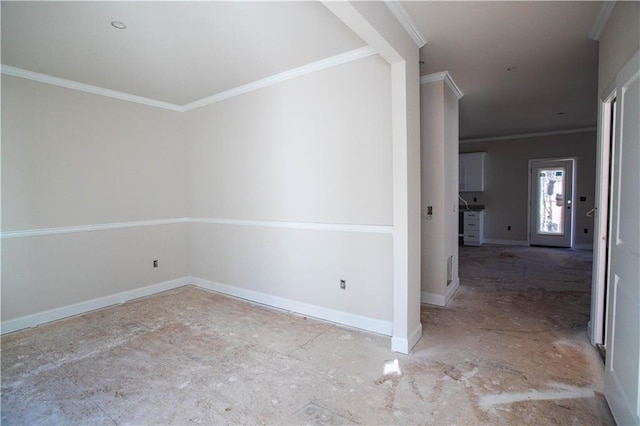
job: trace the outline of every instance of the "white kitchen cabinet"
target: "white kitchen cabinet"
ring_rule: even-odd
[[[464,237],[463,236],[464,245],[469,246],[481,246],[483,243],[483,225],[484,211],[464,211],[463,227]]]
[[[484,191],[484,166],[486,154],[485,152],[476,152],[472,153],[463,153],[459,154],[459,192],[480,192]]]

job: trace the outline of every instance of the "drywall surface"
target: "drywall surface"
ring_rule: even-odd
[[[600,95],[614,79],[620,70],[640,47],[640,2],[634,1],[622,1],[617,2],[604,30],[599,41],[599,82],[598,89]]]
[[[421,85],[421,132],[422,206],[422,273],[421,288],[423,298],[445,300],[447,289],[447,259],[453,257],[452,283],[457,280],[458,246],[458,215],[457,210],[458,170],[458,100],[442,80]],[[427,214],[431,207],[432,215]]]
[[[445,83],[444,88],[444,107],[445,111],[444,140],[444,161],[446,165],[445,172],[444,212],[445,218],[445,261],[450,255],[452,258],[452,267],[449,285],[454,285],[458,280],[459,249],[458,242],[458,235],[459,219],[458,215],[459,163],[458,159],[459,153],[459,99]]]
[[[186,153],[181,143],[178,122],[180,115],[172,112],[9,76],[2,75],[2,231],[172,218],[184,216],[187,197],[185,193],[186,179],[185,169]]]
[[[444,81],[421,85],[421,157],[422,223],[421,232],[422,236],[421,291],[443,296],[446,270],[443,262],[445,232],[445,217],[444,208],[445,188],[443,184],[445,174],[444,151],[444,120],[445,112],[443,104],[444,88]],[[429,206],[432,208],[432,215],[427,215]]]
[[[392,321],[393,285],[393,240],[390,234],[330,231],[319,229],[304,231],[269,227],[267,221],[300,224],[393,225],[392,178],[390,68],[380,57],[374,56],[289,81],[193,111],[187,117],[186,134],[190,141],[190,217],[206,220],[225,219],[251,221],[251,227],[229,224],[191,223],[190,246],[192,275],[205,280],[289,300],[297,300],[371,318]],[[339,290],[340,279],[347,279],[347,290]]]
[[[184,114],[175,113],[11,77],[3,76],[3,160],[2,321],[13,320],[190,276],[206,284],[220,284],[247,294],[304,304],[355,325],[391,334],[393,319],[393,219],[390,66],[377,55],[289,81]],[[89,231],[78,227],[127,222],[127,227]],[[148,221],[191,217],[194,221],[148,225]],[[251,221],[250,225],[210,223],[219,219]],[[44,236],[19,233],[47,229]],[[294,229],[311,223],[313,229]],[[346,289],[340,289],[340,280],[346,280]],[[273,222],[289,224],[272,228]],[[151,267],[156,258],[160,267]]]
[[[466,193],[462,196],[471,204],[485,204],[484,229],[484,239],[526,244],[528,229],[527,217],[528,211],[528,160],[576,157],[574,194],[575,224],[575,243],[577,247],[592,247],[594,221],[585,214],[594,206],[595,186],[596,131],[590,132],[507,140],[460,144],[460,152],[487,152],[485,163],[485,192]],[[581,196],[586,197],[586,201],[580,201]],[[506,229],[511,225],[511,230]]]
[[[190,175],[191,201],[190,216],[236,219],[386,225],[392,224],[392,188],[389,67],[381,58],[375,56],[309,75],[224,101],[189,113],[187,134],[192,142]]]
[[[155,226],[150,226],[89,232],[84,232],[6,239],[2,240],[2,321],[23,317],[157,284],[187,276],[187,240],[186,223]],[[158,260],[158,268],[153,268],[152,260]]]
[[[2,232],[66,228],[114,223],[145,221],[184,217],[186,210],[186,157],[179,138],[177,115],[167,111],[2,75]],[[12,319],[170,280],[187,275],[187,249],[184,224],[164,225],[2,238],[2,320]],[[152,268],[152,261],[158,259],[160,267]]]
[[[189,241],[191,245],[191,269],[194,276],[219,284],[235,287],[229,294],[242,295],[234,292],[240,289],[255,293],[249,299],[260,302],[274,296],[292,302],[306,304],[322,309],[330,309],[375,320],[392,321],[392,235],[386,234],[313,230],[213,224],[191,224]],[[346,280],[346,289],[340,289],[340,280]]]

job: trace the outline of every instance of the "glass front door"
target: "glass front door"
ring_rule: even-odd
[[[530,217],[532,222],[530,227],[531,235],[530,241],[532,245],[539,245],[565,247],[571,247],[572,241],[572,207],[573,159],[567,160],[543,160],[531,162],[531,191],[532,197]]]

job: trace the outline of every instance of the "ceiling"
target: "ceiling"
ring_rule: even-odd
[[[460,139],[467,139],[595,127],[597,118],[597,89],[598,43],[587,38],[600,8],[600,2],[552,1],[533,2],[521,1],[472,2],[401,2],[427,42],[419,54],[422,61],[421,74],[430,74],[447,70],[464,94],[460,102]]]
[[[178,105],[184,105],[276,74],[365,46],[364,42],[319,2],[12,2],[2,1],[2,64],[95,86]],[[428,43],[421,50],[421,75],[447,70],[464,94],[460,104],[460,138],[465,139],[595,127],[597,110],[597,76],[598,44],[587,37],[598,13],[600,2],[488,2],[480,1],[466,2],[402,1],[402,5]],[[123,21],[128,27],[120,31],[109,24],[113,21]]]
[[[2,64],[173,104],[182,105],[304,65],[364,46],[364,42],[319,2],[12,2],[2,1]],[[111,26],[111,21],[121,21],[127,25],[127,29],[119,30]]]

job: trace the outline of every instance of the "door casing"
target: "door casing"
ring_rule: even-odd
[[[575,157],[563,157],[559,158],[529,159],[528,164],[528,198],[527,221],[528,226],[527,245],[532,245],[532,235],[535,231],[532,225],[532,210],[534,203],[533,197],[537,195],[533,193],[533,179],[532,172],[534,163],[541,162],[569,161],[572,163],[571,182],[571,188],[566,195],[566,201],[570,203],[571,209],[569,210],[569,242],[567,247],[573,247],[574,243],[575,208],[574,197],[577,166],[577,162]]]

